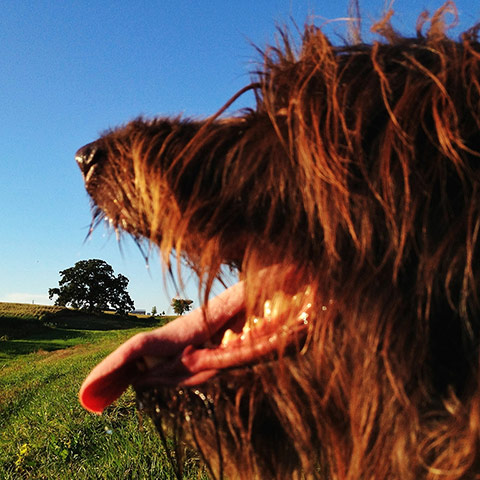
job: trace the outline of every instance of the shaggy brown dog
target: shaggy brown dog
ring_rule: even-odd
[[[256,92],[256,108],[230,118],[216,116],[205,121],[165,118],[148,121],[139,119],[107,134],[79,151],[77,159],[83,169],[87,189],[96,204],[95,218],[107,217],[114,227],[157,244],[167,259],[173,249],[197,272],[208,296],[213,279],[221,274],[222,264],[237,268],[242,281],[194,313],[153,332],[134,337],[95,368],[82,387],[80,398],[86,408],[99,413],[133,383],[141,407],[151,413],[161,433],[165,425],[200,451],[213,476],[233,478],[436,479],[480,478],[480,393],[479,376],[480,52],[476,28],[465,33],[458,42],[445,37],[443,18],[447,5],[432,18],[429,32],[409,40],[396,35],[386,18],[375,27],[387,42],[336,47],[318,29],[308,25],[298,54],[284,35],[282,48],[271,48],[265,55],[263,70],[249,87]]]

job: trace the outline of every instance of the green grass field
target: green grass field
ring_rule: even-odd
[[[84,378],[93,366],[126,339],[139,331],[156,326],[168,320],[131,317],[127,319],[109,314],[94,316],[62,308],[0,303],[0,479],[65,479],[175,479],[160,441],[149,419],[138,417],[135,408],[134,393],[129,391],[100,417],[85,411],[77,400],[78,390]],[[194,454],[188,454],[183,478],[207,478]]]

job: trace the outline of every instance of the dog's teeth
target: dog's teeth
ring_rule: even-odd
[[[302,291],[293,296],[289,296],[282,292],[276,292],[271,299],[267,299],[264,303],[263,310],[263,316],[253,316],[248,318],[243,327],[241,333],[236,333],[229,329],[225,330],[220,346],[225,347],[235,339],[245,340],[250,332],[252,332],[259,328],[261,329],[265,324],[274,321],[287,314],[290,317],[296,309],[297,313],[297,319],[308,326],[309,311],[312,307],[312,303],[305,303],[311,295],[311,287],[307,286],[304,291]],[[286,323],[283,326],[279,327],[282,335],[288,332],[290,328]],[[277,341],[279,335],[275,334],[268,339],[270,343]]]
[[[288,307],[289,303],[283,293],[278,292],[273,295],[272,299],[266,300],[264,304],[264,319],[269,322],[278,317],[285,312]]]
[[[269,321],[271,320],[261,317],[253,317],[244,327],[244,331],[247,332],[252,329],[260,327],[266,322],[264,321]]]
[[[306,325],[308,324],[308,320],[309,314],[307,312],[303,311],[299,316],[299,320],[304,321],[302,322]]]
[[[271,300],[266,300],[264,304],[264,318],[269,321],[271,320],[272,314],[272,304]]]
[[[276,334],[274,334],[270,337],[269,337],[268,341],[271,343],[273,343],[277,341],[278,337],[278,335]]]
[[[227,345],[233,337],[234,336],[234,332],[230,329],[227,329],[225,332],[221,342],[221,346],[223,346],[223,347]]]

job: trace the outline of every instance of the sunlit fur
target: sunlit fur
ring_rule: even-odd
[[[139,392],[139,399],[160,425],[160,417],[201,451],[214,476],[234,478],[422,479],[474,479],[480,475],[479,295],[480,161],[480,50],[476,27],[454,41],[446,37],[444,17],[453,7],[449,2],[428,21],[421,15],[416,39],[396,35],[387,16],[373,27],[384,40],[368,45],[333,46],[319,28],[307,26],[298,52],[285,34],[280,46],[266,50],[263,67],[250,86],[256,96],[256,107],[230,118],[219,116],[203,121],[163,118],[147,121],[140,119],[108,133],[94,145],[104,156],[86,185],[98,208],[96,215],[108,217],[115,227],[158,245],[167,260],[172,249],[189,262],[207,290],[223,264],[236,266],[247,283],[248,314],[253,313],[276,291],[292,288],[286,275],[292,264],[302,279],[295,284],[313,286],[315,301],[306,341],[256,365],[226,371],[197,389]],[[254,280],[256,271],[277,263],[279,274],[260,284]]]

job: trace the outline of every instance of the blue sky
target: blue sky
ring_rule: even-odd
[[[171,297],[177,293],[171,284],[166,290],[158,257],[152,255],[148,269],[136,246],[125,236],[120,249],[114,234],[101,226],[84,242],[90,222],[90,203],[73,156],[79,147],[97,138],[103,130],[126,122],[138,115],[180,114],[202,118],[213,113],[238,90],[247,84],[258,55],[250,43],[262,47],[274,40],[275,24],[289,23],[291,17],[302,27],[308,14],[314,14],[317,25],[347,15],[347,1],[314,0],[243,0],[75,1],[45,0],[33,1],[3,0],[0,10],[0,253],[0,301],[50,304],[47,290],[58,285],[60,271],[83,259],[101,258],[130,279],[129,292],[137,308],[167,310]],[[442,1],[398,0],[395,4],[397,15],[394,24],[403,32],[413,34],[416,16],[425,8],[433,11]],[[461,26],[468,27],[480,19],[480,3],[473,0],[458,0]],[[365,19],[379,17],[384,0],[360,2]],[[198,302],[194,282],[188,282],[186,295]],[[342,22],[333,22],[328,25],[329,32],[342,32]],[[247,97],[237,107],[253,105],[251,98]]]

